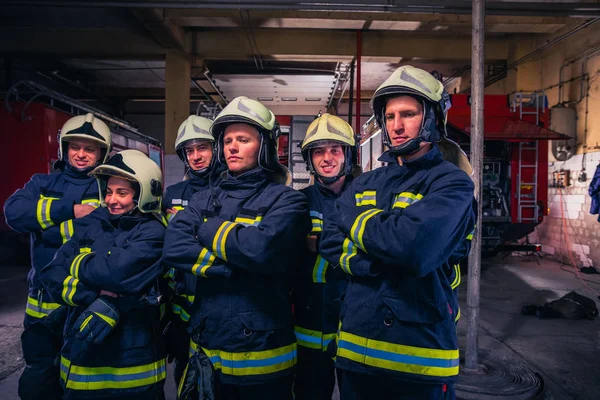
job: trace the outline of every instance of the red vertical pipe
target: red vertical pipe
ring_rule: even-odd
[[[361,104],[361,64],[362,42],[362,31],[357,29],[357,59],[356,63],[357,67],[356,72],[356,91],[357,95],[356,104],[356,111],[355,115],[356,121],[356,126],[355,131],[357,134],[361,134],[360,128]]]

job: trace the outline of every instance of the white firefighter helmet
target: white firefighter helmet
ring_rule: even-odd
[[[135,182],[139,185],[139,192],[137,195],[137,208],[144,213],[156,213],[160,212],[163,192],[162,181],[162,173],[160,168],[156,163],[143,153],[137,150],[129,149],[117,153],[111,157],[108,161],[100,165],[90,172],[89,176],[94,176],[98,182],[100,190],[100,199],[102,206],[106,206],[104,199],[105,198],[107,181],[112,176],[122,178],[130,181]]]
[[[261,143],[258,158],[258,163],[260,167],[279,176],[276,180],[279,182],[289,182],[289,170],[279,163],[277,151],[278,145],[278,139],[281,133],[274,114],[265,106],[261,103],[257,101],[244,96],[240,96],[232,100],[218,115],[215,119],[211,128],[211,132],[218,144],[218,158],[221,163],[227,165],[224,158],[223,141],[224,132],[227,126],[240,123],[249,125],[257,129],[261,137]]]
[[[317,173],[312,163],[312,159],[310,155],[310,150],[322,146],[328,142],[335,142],[341,144],[344,149],[345,160],[344,165],[338,176],[331,178],[320,177],[324,183],[332,183],[338,180],[343,176],[348,175],[356,175],[360,174],[360,167],[358,163],[357,141],[353,129],[347,122],[340,118],[329,113],[325,113],[311,122],[307,129],[306,135],[301,145],[301,152],[304,160],[307,164],[307,168],[312,175]]]
[[[442,83],[427,71],[411,66],[402,66],[395,70],[391,75],[375,92],[371,101],[371,107],[376,119],[377,123],[382,129],[384,142],[388,147],[398,155],[409,154],[419,149],[420,142],[436,142],[446,135],[446,123],[447,113],[451,105],[449,96]],[[423,102],[423,119],[418,137],[407,141],[399,146],[392,147],[387,130],[384,117],[386,104],[389,99],[401,95],[406,95],[414,97]]]
[[[106,161],[111,150],[112,146],[112,137],[110,129],[103,121],[95,117],[91,112],[87,114],[73,117],[66,121],[60,131],[59,138],[59,160],[67,162],[67,147],[66,142],[83,139],[92,141],[102,148],[102,155],[98,162],[101,163]]]

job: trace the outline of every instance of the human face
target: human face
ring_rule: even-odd
[[[118,215],[126,213],[134,209],[135,205],[134,201],[135,189],[130,181],[117,177],[110,177],[107,183],[105,202],[110,213],[114,215]]]
[[[322,146],[312,149],[311,155],[313,166],[317,174],[323,177],[330,178],[336,177],[340,172],[342,167],[344,166],[345,156],[343,148],[340,144],[333,142],[328,142]]]
[[[231,173],[235,176],[256,168],[258,165],[258,159],[261,140],[259,132],[251,126],[246,124],[233,124],[228,126],[225,130],[223,141],[224,145],[224,153],[227,165]]]
[[[189,165],[192,170],[197,171],[207,168],[210,164],[212,159],[213,154],[212,145],[209,141],[201,141],[199,142],[194,142],[191,144],[185,146],[184,149],[187,159]]]
[[[83,139],[76,139],[78,140],[69,141],[67,154],[68,160],[71,166],[79,170],[83,170],[95,166],[99,160],[101,155],[101,148],[94,141]]]
[[[385,109],[385,120],[386,128],[392,147],[400,146],[411,139],[416,139],[419,135],[423,118],[423,107],[421,103],[413,97],[402,95],[403,96],[394,97],[388,100]]]

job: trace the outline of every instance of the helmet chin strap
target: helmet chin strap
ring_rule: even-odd
[[[418,136],[417,138],[411,139],[401,145],[393,147],[389,151],[391,155],[396,156],[404,156],[412,154],[417,152],[420,148],[420,144],[424,141],[422,137]]]

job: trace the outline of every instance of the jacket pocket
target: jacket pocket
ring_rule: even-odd
[[[394,319],[402,322],[434,324],[441,322],[447,317],[449,313],[446,305],[436,303],[430,299],[419,297],[410,299],[382,294],[381,298],[386,307],[386,311],[384,321],[385,325],[391,325]]]

